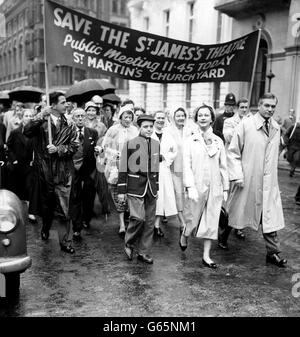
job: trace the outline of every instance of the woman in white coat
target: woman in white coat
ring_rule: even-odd
[[[214,134],[211,126],[215,119],[214,111],[210,106],[202,105],[197,110],[195,116],[195,122],[199,125],[200,129],[199,133],[191,136],[187,142],[184,151],[184,184],[188,193],[184,215],[186,226],[181,236],[179,244],[182,250],[187,249],[187,239],[193,232],[197,238],[204,238],[204,248],[202,261],[205,266],[211,268],[217,268],[216,264],[210,257],[210,252],[212,240],[217,240],[218,236],[218,226],[220,213],[223,200],[227,200],[229,185],[225,150],[222,139]]]
[[[177,146],[175,141],[172,136],[164,131],[164,127],[166,118],[166,114],[162,111],[157,111],[154,115],[155,120],[154,127],[154,131],[152,137],[153,138],[160,142],[160,153],[162,156],[162,160],[159,167],[159,187],[158,198],[156,204],[156,217],[154,227],[154,233],[161,238],[164,234],[160,227],[160,223],[163,216],[167,217],[177,215],[177,211],[176,202],[173,183],[170,167],[177,155]]]
[[[185,226],[185,222],[184,220],[183,213],[185,197],[184,193],[183,176],[183,151],[186,141],[193,133],[198,132],[197,126],[191,127],[186,125],[187,115],[183,108],[179,108],[174,111],[173,117],[172,124],[165,129],[164,133],[168,134],[175,140],[177,147],[177,154],[171,167],[172,177],[174,187],[178,217],[180,224],[181,232]]]

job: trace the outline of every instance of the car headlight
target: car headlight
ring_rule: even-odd
[[[11,231],[16,227],[17,223],[17,219],[15,215],[11,212],[6,212],[8,213],[0,213],[0,232],[5,233],[7,233]]]

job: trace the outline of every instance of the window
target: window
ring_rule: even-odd
[[[112,13],[114,14],[118,14],[118,0],[112,0]]]
[[[146,111],[147,111],[147,83],[144,83],[140,86],[142,86],[142,92],[143,106]]]
[[[162,87],[163,93],[163,109],[166,109],[167,107],[167,101],[168,85],[166,84],[161,85],[164,87]]]
[[[186,86],[186,109],[190,109],[191,107],[191,93],[192,85],[191,83],[187,83]]]
[[[126,15],[126,4],[127,6],[126,1],[128,0],[121,0],[121,4],[119,5],[121,5],[120,12],[121,15]]]
[[[222,26],[223,17],[221,12],[218,12],[217,27],[217,33],[216,42],[219,43],[221,42],[221,38]]]
[[[250,106],[257,106],[260,95],[261,96],[265,93],[266,77],[267,60],[268,46],[266,41],[262,38],[260,42],[258,56],[254,80],[252,93],[251,97]]]
[[[192,42],[194,26],[194,2],[192,2],[188,4],[189,6],[189,37],[188,35],[189,42]]]
[[[144,17],[144,29],[145,31],[149,31],[149,17]]]
[[[170,10],[165,10],[164,13],[164,20],[165,32],[165,36],[168,37],[169,35],[169,31],[170,15]]]

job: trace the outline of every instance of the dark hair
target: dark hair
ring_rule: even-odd
[[[165,112],[161,110],[157,110],[159,111],[155,111],[153,115],[154,118],[156,118],[156,115],[159,113],[163,113],[166,117],[166,112]]]
[[[187,117],[187,115],[185,109],[181,107],[180,107],[175,110],[173,116],[174,114],[174,119],[176,114],[179,110],[180,111],[183,112],[185,116],[186,119]]]
[[[212,121],[212,125],[215,121],[215,115],[214,111],[212,107],[205,104],[203,104],[203,105],[195,109],[194,121],[197,123],[198,121],[198,113],[200,109],[202,109],[207,108],[210,112]]]
[[[134,107],[134,114],[136,111],[140,111],[139,110],[143,112],[144,115],[146,112],[144,108],[140,107]]]
[[[237,104],[238,108],[240,104],[243,103],[248,103],[249,102],[247,98],[242,98],[238,100]]]
[[[132,104],[134,107],[134,102],[130,99],[126,99],[121,103],[121,107],[122,107],[128,104]]]
[[[49,95],[50,97],[50,105],[55,104],[57,104],[59,100],[60,95],[61,96],[65,96],[64,97],[66,96],[61,92],[54,92]]]
[[[263,94],[259,99],[259,101],[258,104],[260,105],[262,104],[262,100],[267,99],[272,99],[276,100],[276,104],[277,106],[278,101],[277,97],[272,93],[267,93]]]

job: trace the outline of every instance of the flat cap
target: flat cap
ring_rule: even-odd
[[[149,121],[154,123],[155,121],[155,120],[151,115],[147,114],[144,114],[140,115],[137,119],[137,124],[140,126],[143,121]]]

